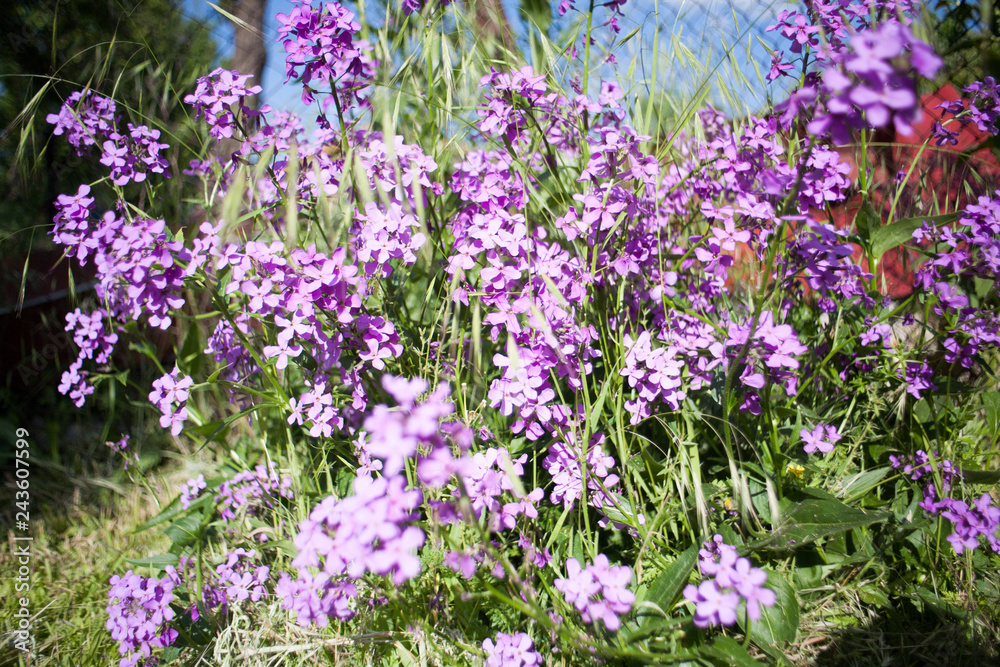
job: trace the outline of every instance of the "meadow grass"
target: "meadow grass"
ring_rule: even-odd
[[[837,401],[806,380],[797,398],[765,397],[758,416],[739,411],[737,364],[717,376],[704,395],[632,425],[625,404],[636,396],[621,374],[630,352],[623,327],[608,315],[628,313],[631,286],[592,290],[576,308],[576,318],[595,325],[600,359],[575,392],[553,375],[557,401],[583,414],[571,433],[581,443],[600,431],[615,462],[622,495],[604,514],[629,526],[634,534],[598,528],[599,515],[585,506],[547,505],[533,529],[560,569],[568,557],[591,563],[602,552],[632,567],[637,608],[619,635],[550,620],[543,598],[554,604],[559,595],[543,576],[534,595],[516,599],[521,555],[490,553],[507,578],[462,580],[442,564],[447,550],[497,540],[484,521],[432,529],[434,540],[420,551],[423,576],[401,587],[373,577],[358,586],[378,604],[359,608],[356,619],[324,628],[296,626],[276,595],[187,626],[183,644],[165,651],[164,660],[184,665],[462,665],[482,662],[481,638],[525,629],[566,647],[546,664],[593,664],[593,654],[616,664],[734,664],[745,659],[780,665],[989,664],[997,659],[1000,592],[997,556],[982,549],[953,554],[945,521],[922,516],[918,489],[887,464],[888,454],[923,450],[989,476],[997,467],[996,351],[986,352],[975,374],[938,369],[944,390],[915,402],[889,362],[861,380],[837,384],[836,351],[859,344],[865,313],[853,302],[821,317],[804,307],[789,308],[788,320],[809,342],[830,344],[810,365],[810,376],[844,389]],[[86,454],[71,466],[39,462],[32,478],[35,548],[31,606],[36,615],[34,664],[108,665],[118,652],[104,624],[109,577],[131,567],[147,577],[162,571],[127,562],[163,554],[191,555],[208,574],[238,545],[257,545],[274,573],[292,570],[294,531],[325,496],[348,497],[356,453],[345,435],[314,439],[286,419],[309,371],[294,364],[278,369],[250,340],[253,330],[239,336],[263,372],[236,382],[219,379],[218,368],[201,352],[212,329],[202,322],[210,316],[233,323],[240,307],[207,281],[194,286],[173,332],[176,363],[199,382],[188,403],[188,429],[148,462],[123,472],[96,450],[96,433],[86,434]],[[711,101],[739,117],[751,113],[744,91],[766,88],[760,66],[748,67],[761,29],[754,20],[737,26],[734,39],[709,33],[688,41],[677,22],[673,32],[660,30],[658,1],[654,30],[623,31],[622,44],[635,47],[629,62],[613,70],[596,65],[598,50],[626,51],[604,41],[591,46],[582,72],[569,70],[562,57],[598,26],[587,12],[557,35],[527,26],[528,54],[482,41],[459,5],[414,15],[361,28],[383,66],[374,82],[370,111],[336,118],[342,130],[355,123],[406,138],[449,173],[469,148],[482,98],[479,78],[491,70],[516,70],[529,59],[535,71],[566,87],[575,74],[592,96],[612,71],[623,89],[626,117],[660,165],[683,163],[688,140],[706,136],[697,112]],[[521,482],[526,490],[548,484],[539,446],[510,428],[507,417],[488,407],[496,353],[516,358],[514,345],[489,339],[486,307],[475,297],[466,305],[450,298],[457,284],[439,269],[452,240],[444,212],[415,199],[413,212],[429,239],[414,261],[374,284],[366,306],[395,322],[406,342],[392,373],[451,384],[456,417],[471,428],[485,427],[512,456],[530,455]],[[329,151],[345,159],[343,187],[334,195],[303,193],[295,160],[279,205],[280,230],[263,220],[250,186],[274,179],[270,153],[241,168],[229,190],[206,188],[201,210],[215,213],[227,241],[277,238],[288,252],[314,240],[324,252],[348,242],[357,202],[387,204],[396,194],[374,187],[345,131]],[[693,569],[697,545],[714,534],[764,563],[779,602],[764,620],[714,632],[694,627],[679,596]],[[290,479],[295,498],[221,522],[205,500],[189,513],[177,509],[181,483],[203,473],[212,496],[226,478],[272,460]],[[530,189],[529,224],[549,226],[571,206],[583,157],[552,151],[540,132],[526,153],[552,156],[545,178],[531,181],[532,159],[513,154],[511,164]],[[719,301],[720,308],[760,315],[777,307],[769,272],[785,247],[784,221],[769,254]],[[917,312],[917,337],[898,349],[898,368],[909,354],[934,351],[938,335],[930,301],[917,295],[869,313],[879,323]],[[837,425],[844,437],[830,458],[802,455],[799,432],[818,423]],[[892,217],[949,214],[956,202],[935,200],[929,208],[895,197]],[[5,615],[15,611],[9,550],[0,557]],[[655,306],[706,321],[723,337],[722,325],[663,294]],[[707,232],[704,219],[678,221],[681,236]],[[603,272],[584,240],[564,244]],[[171,366],[149,346],[139,348],[165,375]],[[479,144],[505,154],[511,147],[494,137]],[[159,440],[145,427],[135,434],[137,446]],[[861,190],[884,187],[868,179],[863,150]],[[812,147],[790,141],[793,157],[804,157]],[[412,459],[402,471],[413,484],[419,476]],[[6,644],[1,661],[25,661]],[[385,395],[371,378],[364,387],[380,400]],[[633,221],[621,216],[612,231],[629,230]],[[149,387],[131,382],[137,398],[144,400]],[[275,331],[272,321],[259,320],[266,337]],[[237,406],[232,389],[253,405]],[[625,241],[609,240],[608,248],[619,252]],[[982,490],[972,476],[962,483]],[[671,76],[683,70],[683,86]]]

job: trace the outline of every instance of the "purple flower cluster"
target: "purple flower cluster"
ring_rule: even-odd
[[[624,334],[624,346],[627,351],[622,369],[618,373],[627,379],[629,386],[637,390],[637,399],[625,401],[624,407],[632,415],[629,423],[636,424],[651,416],[651,408],[658,402],[666,403],[673,410],[679,409],[681,402],[686,398],[686,393],[682,387],[683,375],[686,365],[680,349],[676,346],[652,347],[650,331],[642,331],[634,338],[629,333]]]
[[[632,578],[632,570],[627,566],[611,566],[607,557],[603,554],[598,554],[593,563],[584,567],[574,558],[568,559],[566,565],[566,577],[554,580],[554,587],[562,593],[567,603],[575,607],[585,622],[593,624],[600,620],[606,629],[613,632],[618,630],[621,624],[620,617],[629,613],[636,598],[628,588]]]
[[[997,535],[997,530],[1000,525],[1000,509],[992,504],[992,499],[987,492],[970,504],[962,500],[942,497],[952,489],[954,481],[961,478],[961,472],[951,460],[940,458],[938,453],[934,452],[934,460],[940,480],[940,491],[934,475],[934,464],[927,452],[919,449],[911,459],[890,456],[891,467],[902,471],[902,475],[913,481],[928,480],[923,489],[923,499],[919,506],[930,516],[939,515],[952,523],[954,531],[947,538],[957,554],[978,548],[980,537],[985,537],[993,552],[1000,553],[1000,539]]]
[[[76,150],[78,155],[82,156],[90,146],[98,145],[103,138],[112,134],[118,122],[117,107],[114,101],[88,89],[72,93],[61,106],[58,114],[48,114],[45,121],[54,126],[53,134],[57,136],[66,135],[67,140]]]
[[[93,219],[94,200],[87,185],[81,185],[75,196],[60,195],[56,203],[57,214],[54,218],[53,238],[57,244],[67,246],[69,253],[85,265],[92,254],[97,268],[98,296],[110,304],[109,315],[138,321],[144,315],[152,326],[162,329],[168,328],[172,321],[169,311],[182,307],[184,301],[177,293],[182,289],[185,273],[179,263],[191,258],[182,241],[169,240],[164,221],[141,218],[130,220],[117,216],[109,210],[98,220]]]
[[[721,535],[715,535],[713,539],[705,543],[699,554],[699,563],[702,574],[706,577],[715,577],[704,581],[698,586],[690,584],[684,588],[685,601],[696,605],[694,620],[696,626],[704,628],[713,625],[733,625],[737,619],[737,611],[741,600],[745,601],[748,618],[759,621],[762,606],[772,606],[776,600],[774,591],[763,587],[767,577],[766,571],[753,567],[748,559],[739,557],[735,548],[724,543]]]
[[[861,3],[824,3],[817,8],[815,24],[807,15],[785,10],[778,16],[778,23],[769,27],[767,31],[778,30],[792,42],[791,51],[804,58],[815,57],[824,69],[820,75],[808,74],[805,84],[775,110],[781,112],[784,126],[808,109],[812,117],[806,116],[808,132],[816,136],[830,136],[836,144],[849,143],[851,130],[866,127],[882,128],[892,124],[901,134],[910,134],[914,123],[923,116],[913,74],[933,79],[943,62],[929,46],[915,37],[909,27],[891,14],[877,26],[867,24],[865,13],[869,2]],[[772,74],[782,71],[782,62],[772,64]],[[851,25],[852,18],[858,22],[857,27]],[[820,34],[824,39],[820,47]]]
[[[195,92],[185,97],[184,102],[195,107],[195,119],[203,115],[211,136],[219,140],[226,138],[233,138],[240,118],[245,122],[248,116],[266,113],[270,108],[266,106],[258,112],[249,108],[243,103],[246,97],[257,95],[263,90],[259,85],[247,87],[247,82],[253,75],[240,75],[239,72],[217,68],[207,76],[199,78]]]
[[[821,296],[819,307],[825,312],[832,312],[836,307],[832,297],[838,297],[845,304],[857,299],[867,308],[874,307],[874,301],[869,294],[864,282],[873,278],[872,274],[866,272],[852,260],[853,247],[847,239],[847,230],[838,230],[828,223],[811,222],[808,231],[799,234],[789,246],[786,263],[782,271],[789,281],[801,275],[807,285]],[[816,206],[822,206],[824,202],[818,202]]]
[[[605,436],[600,433],[594,433],[585,454],[576,444],[576,437],[573,431],[568,431],[562,439],[554,441],[542,465],[549,472],[554,485],[549,497],[552,504],[561,504],[567,509],[574,507],[577,500],[585,500],[584,478],[586,478],[586,503],[602,512],[603,516],[599,523],[602,528],[612,522],[617,529],[626,528],[633,533],[637,526],[645,525],[645,516],[639,512],[633,515],[633,507],[615,489],[619,482],[619,476],[611,472],[616,464],[615,459],[604,452],[603,447]],[[611,520],[607,513],[613,513],[618,520]],[[622,523],[620,519],[625,519],[628,523]]]
[[[799,434],[804,444],[803,450],[807,453],[814,453],[818,451],[824,454],[832,452],[837,442],[841,440],[842,436],[838,431],[836,426],[830,425],[819,424],[811,431],[805,429],[801,429]]]
[[[395,410],[385,405],[376,405],[362,425],[367,435],[364,450],[369,456],[382,461],[381,474],[393,476],[401,471],[406,460],[421,456],[417,466],[418,475],[423,483],[435,488],[443,486],[452,476],[462,470],[463,461],[453,458],[453,444],[463,453],[472,446],[472,431],[466,426],[456,421],[445,421],[454,411],[454,406],[446,400],[451,393],[446,383],[442,383],[422,401],[418,402],[418,398],[428,391],[428,383],[419,377],[411,380],[386,374],[382,378],[382,386],[396,401],[398,406]]]
[[[741,410],[747,410],[754,414],[760,414],[759,396],[758,391],[764,388],[767,383],[781,383],[789,396],[796,395],[798,378],[795,372],[800,365],[796,357],[807,352],[808,348],[800,343],[794,330],[788,324],[776,324],[771,311],[762,311],[754,328],[752,320],[740,325],[730,320],[726,344],[727,365],[733,363],[745,363],[739,379],[746,391]],[[745,346],[747,350],[746,357],[736,358]]]
[[[993,505],[990,493],[983,493],[978,499],[973,501],[971,505],[961,500],[944,499],[933,504],[933,508],[928,508],[926,503],[921,505],[931,514],[938,513],[953,524],[953,532],[947,538],[958,555],[966,549],[975,550],[979,545],[979,537],[985,537],[994,553],[1000,553],[1000,539],[997,534],[997,530],[1000,525],[1000,508]]]
[[[181,485],[180,503],[183,509],[188,509],[192,501],[200,497],[202,491],[206,490],[207,486],[203,473],[196,478],[190,478],[186,483]]]
[[[184,422],[188,416],[186,405],[190,388],[193,384],[193,379],[188,376],[181,376],[179,369],[175,367],[170,373],[153,382],[153,390],[149,395],[150,402],[157,406],[161,413],[160,424],[162,428],[170,428],[172,435],[178,435],[183,428]]]
[[[354,36],[361,28],[353,14],[337,2],[324,2],[315,7],[307,0],[295,0],[292,11],[288,14],[278,13],[278,32],[286,53],[286,81],[296,79],[303,85],[302,102],[310,105],[314,99],[314,93],[324,85],[330,85],[332,93],[339,93],[348,108],[363,100],[362,90],[373,77],[375,64],[368,55],[372,48],[365,40],[355,41]],[[332,102],[332,96],[321,101],[325,109]]]
[[[415,216],[404,212],[399,204],[391,203],[387,211],[383,213],[376,204],[370,202],[365,205],[364,212],[357,215],[357,219],[364,223],[357,237],[357,258],[364,266],[365,275],[387,277],[393,272],[389,261],[396,259],[401,260],[403,264],[412,265],[416,260],[415,252],[427,241],[425,235],[418,231],[420,224]]]
[[[100,163],[110,168],[110,176],[115,185],[122,186],[130,182],[140,183],[146,180],[148,174],[153,173],[170,177],[169,162],[160,152],[170,147],[159,141],[160,131],[142,125],[136,126],[128,122],[124,131],[119,130],[116,104],[111,100],[89,90],[72,93],[63,104],[58,114],[49,114],[46,118],[48,123],[55,125],[53,134],[58,136],[65,134],[69,143],[82,155],[92,146],[100,146],[102,150]]]
[[[420,490],[406,490],[406,478],[396,476],[375,478],[358,477],[353,484],[354,495],[338,500],[331,496],[322,501],[299,526],[295,541],[298,553],[292,564],[300,571],[296,580],[283,573],[277,591],[284,599],[284,608],[296,612],[301,625],[313,622],[324,627],[330,617],[346,619],[354,615],[347,603],[357,594],[353,582],[369,572],[391,576],[397,586],[418,575],[421,570],[420,559],[413,553],[425,543],[424,531],[410,524],[414,519],[414,511],[423,500]],[[307,568],[318,568],[316,575]]]
[[[996,123],[1000,115],[1000,87],[992,76],[988,76],[982,81],[975,82],[965,87],[963,91],[971,96],[966,100],[961,99],[950,102],[943,102],[937,106],[942,109],[942,120],[949,115],[955,116],[962,125],[972,122],[982,132],[994,135],[1000,133]],[[938,122],[935,126],[938,146],[944,143],[957,143],[948,140],[958,134],[948,130]]]
[[[109,441],[105,444],[114,451],[124,454],[127,449],[128,449],[130,436],[126,434],[118,441]]]
[[[257,465],[253,471],[248,470],[238,473],[230,480],[222,482],[219,487],[219,492],[215,497],[215,502],[219,504],[219,515],[227,521],[235,518],[238,512],[245,508],[249,512],[254,512],[259,507],[272,507],[272,500],[279,497],[289,499],[293,497],[291,476],[280,475],[272,461],[267,466]]]
[[[922,478],[933,476],[934,472],[934,466],[931,462],[931,457],[923,450],[918,450],[911,459],[889,456],[891,466],[895,469],[902,469],[902,474],[913,481],[918,481]],[[952,461],[945,459],[941,459],[939,453],[935,451],[934,456],[943,486],[943,491],[949,491],[953,482],[959,475],[959,471]]]
[[[495,639],[488,638],[483,641],[482,647],[486,654],[486,667],[532,667],[543,664],[541,654],[534,649],[534,642],[527,634],[518,632],[513,634],[497,633]]]
[[[67,324],[64,330],[73,332],[73,339],[79,350],[77,358],[72,362],[67,370],[63,372],[58,390],[61,394],[68,394],[76,406],[80,407],[84,404],[86,397],[94,392],[94,387],[87,382],[88,372],[83,369],[84,360],[91,360],[99,366],[107,364],[118,340],[118,333],[106,333],[105,320],[109,319],[106,310],[98,309],[88,314],[78,308],[66,315]]]
[[[169,577],[158,579],[153,577],[144,578],[130,570],[124,576],[114,575],[110,580],[109,603],[106,608],[108,616],[106,627],[111,633],[113,639],[119,642],[119,652],[122,656],[119,667],[135,667],[142,660],[152,658],[152,649],[165,647],[174,643],[178,635],[177,630],[169,628],[167,624],[174,618],[174,612],[170,605],[174,598],[172,591],[175,584]]]
[[[270,575],[270,567],[262,565],[253,565],[253,559],[257,556],[256,551],[239,548],[227,554],[226,561],[216,567],[216,585],[224,592],[226,603],[238,603],[248,599],[254,602],[267,598],[268,594],[266,586]]]
[[[103,151],[99,162],[109,168],[111,179],[115,185],[122,186],[131,182],[140,183],[146,180],[148,173],[161,174],[170,179],[169,163],[166,158],[159,153],[163,150],[169,148],[169,144],[159,143],[160,131],[142,125],[137,126],[127,123],[128,134],[110,133],[102,145]]]
[[[940,229],[927,222],[912,235],[916,241],[933,244],[930,258],[917,269],[914,275],[915,286],[936,296],[935,312],[948,322],[942,337],[945,361],[962,368],[971,368],[982,353],[1000,346],[1000,318],[988,309],[970,307],[969,298],[960,287],[962,281],[982,280],[995,283],[1000,277],[1000,191],[992,197],[983,195],[960,211],[957,224]],[[932,384],[933,372],[927,365],[909,362],[905,371],[908,392],[919,398],[919,391],[936,387]]]

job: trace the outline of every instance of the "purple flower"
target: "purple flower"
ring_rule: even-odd
[[[736,614],[740,599],[739,593],[731,590],[723,591],[715,579],[702,581],[697,587],[692,584],[686,586],[683,593],[686,600],[696,605],[694,623],[699,627],[708,627],[712,625],[733,625],[736,621]]]
[[[593,563],[584,567],[574,558],[568,559],[566,565],[567,577],[554,580],[554,587],[563,593],[565,600],[579,611],[583,620],[588,623],[595,623],[598,619],[603,623],[604,627],[613,632],[619,629],[621,622],[619,617],[630,612],[636,596],[626,588],[631,581],[633,571],[627,566],[610,566],[608,559],[604,554],[598,554]]]
[[[364,102],[363,91],[373,77],[375,64],[369,55],[373,47],[365,41],[353,39],[361,26],[352,13],[337,2],[326,2],[319,6],[312,6],[308,0],[295,0],[290,14],[278,13],[278,33],[286,54],[286,81],[297,78],[303,85],[302,103],[311,104],[314,99],[314,91],[325,92],[322,88],[326,85],[330,86],[330,92],[341,96],[343,105],[348,109]],[[328,96],[323,102],[324,108],[333,103]]]
[[[246,116],[250,111],[243,103],[244,98],[259,94],[262,89],[260,85],[249,87],[245,86],[252,75],[240,75],[237,71],[233,71],[217,68],[207,76],[199,78],[195,92],[185,97],[184,102],[195,107],[195,119],[203,115],[211,136],[219,140],[226,138],[233,138],[238,117],[246,123]]]
[[[737,610],[741,600],[745,601],[748,617],[754,621],[759,620],[762,606],[772,606],[776,600],[775,592],[763,587],[767,577],[766,571],[753,567],[748,559],[738,557],[736,549],[724,543],[721,535],[715,535],[713,539],[705,543],[699,557],[700,567],[703,575],[715,577],[703,581],[697,587],[690,583],[684,590],[685,601],[696,605],[694,623],[699,627],[708,627],[712,625],[731,625],[735,623]]]
[[[541,654],[534,650],[533,640],[527,634],[521,633],[508,634],[497,633],[495,640],[487,638],[482,642],[482,647],[486,654],[486,667],[532,667],[543,664]]]
[[[181,487],[180,503],[183,509],[189,509],[191,501],[199,497],[201,492],[207,488],[203,473],[196,478],[191,478],[184,484]]]
[[[68,141],[76,150],[78,155],[83,155],[89,147],[103,144],[104,140],[114,132],[118,121],[115,101],[88,90],[72,93],[60,108],[59,113],[47,115],[46,122],[56,125],[52,133],[57,136],[65,134]]]
[[[174,612],[170,605],[174,598],[172,591],[175,585],[169,576],[162,579],[141,577],[130,570],[123,576],[115,575],[110,578],[111,589],[108,594],[109,602],[106,608],[108,616],[106,627],[111,633],[112,638],[119,642],[119,652],[122,656],[120,667],[132,666],[144,657],[149,659],[153,648],[163,648],[173,643],[178,635],[178,631],[168,627],[168,623],[174,618]]]
[[[214,499],[219,505],[220,516],[226,521],[234,519],[238,511],[245,510],[252,514],[260,507],[271,507],[273,498],[293,498],[293,493],[291,489],[292,481],[290,477],[280,475],[273,462],[269,462],[267,467],[258,464],[253,471],[248,470],[237,473],[231,480],[224,481],[219,487],[219,492]]]
[[[180,377],[179,370],[175,367],[172,372],[153,382],[153,390],[149,395],[149,400],[156,405],[162,414],[160,421],[161,428],[170,428],[172,435],[176,436],[182,431],[184,422],[188,416],[186,405],[190,388],[193,384],[193,379],[187,376]]]
[[[804,429],[800,430],[799,434],[804,443],[804,451],[807,453],[814,453],[818,451],[824,454],[828,454],[834,449],[836,442],[842,439],[835,426],[829,425],[819,424],[811,431]]]
[[[420,490],[406,490],[406,480],[399,476],[375,478],[359,477],[354,481],[354,494],[339,501],[330,496],[321,502],[300,525],[294,541],[299,553],[292,563],[299,571],[299,579],[294,582],[283,577],[278,590],[285,600],[285,608],[297,611],[301,624],[315,622],[324,626],[329,616],[347,620],[353,615],[346,602],[357,593],[349,583],[360,578],[367,572],[392,576],[394,584],[399,585],[417,576],[421,570],[420,559],[413,553],[424,544],[424,533],[420,528],[407,524],[412,520],[413,510],[423,501]],[[317,568],[321,571],[314,576],[308,568]]]

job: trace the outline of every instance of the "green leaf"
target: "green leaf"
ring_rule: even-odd
[[[396,654],[402,667],[419,667],[420,663],[416,656],[398,641],[395,642]]]
[[[979,484],[994,484],[1000,481],[1000,471],[994,470],[974,470],[962,469],[961,472],[963,480],[968,483]]]
[[[763,548],[783,549],[796,548],[826,536],[840,533],[852,529],[887,520],[891,515],[885,512],[866,512],[846,505],[836,500],[810,498],[798,503],[785,513],[785,518],[771,535],[749,545],[751,550]]]
[[[126,558],[124,562],[133,567],[152,567],[158,569],[162,569],[169,565],[176,565],[179,561],[179,556],[175,554],[163,554],[145,558],[133,559]]]
[[[876,486],[890,471],[889,467],[882,468],[861,472],[841,481],[836,490],[836,495],[842,499],[862,496],[868,491]]]
[[[881,227],[881,217],[867,198],[858,211],[855,218],[855,225],[860,236],[867,241],[871,242],[873,234]]]
[[[740,643],[728,636],[718,636],[711,645],[706,645],[701,648],[701,653],[710,659],[715,664],[727,667],[758,667],[762,664],[754,659]]]
[[[750,622],[750,637],[760,647],[772,647],[781,642],[793,642],[797,634],[800,617],[798,600],[793,587],[783,575],[768,571],[768,578],[764,586],[774,591],[776,598],[775,604],[769,607],[761,606],[761,619]],[[737,616],[741,626],[745,628],[746,614],[742,613]]]
[[[195,542],[200,537],[202,517],[198,514],[189,514],[179,518],[164,529],[163,532],[171,541],[176,546],[186,546]]]
[[[925,604],[946,615],[956,619],[965,621],[970,618],[970,613],[954,604],[943,599],[933,591],[923,586],[916,586],[914,589],[915,596]]]
[[[985,409],[988,427],[988,432],[996,433],[1000,432],[1000,393],[996,392],[989,392],[982,394],[983,405]]]
[[[226,418],[220,422],[216,421],[196,427],[185,429],[185,432],[193,432],[206,437],[203,447],[220,435],[225,433],[233,422],[249,414],[269,405],[268,403],[258,403]]]
[[[952,213],[935,216],[921,216],[902,219],[888,225],[874,228],[869,236],[872,244],[872,252],[876,260],[880,258],[888,250],[904,243],[912,238],[912,233],[923,225],[925,221],[931,222],[936,225],[948,224],[957,218],[957,214]]]
[[[651,616],[648,615],[644,617],[641,625],[630,623],[623,625],[619,635],[624,639],[626,644],[632,644],[657,635],[662,635],[692,621],[693,617],[689,615],[666,619],[650,620]]]
[[[186,510],[181,507],[178,496],[155,516],[135,529],[135,533],[142,532],[165,521],[169,520]]]
[[[214,500],[214,494],[207,492],[191,502],[190,506],[186,509],[181,506],[179,500],[179,495],[158,514],[137,528],[135,529],[135,533],[143,532],[163,522],[168,521],[181,514],[195,512],[215,501]],[[209,483],[211,489],[212,482]]]
[[[976,295],[981,299],[985,298],[995,286],[995,281],[977,277],[973,277],[973,281]]]
[[[190,434],[195,434],[207,437],[208,436],[220,435],[224,436],[227,429],[227,426],[223,420],[217,420],[205,423],[197,426],[189,427],[185,430]]]
[[[862,601],[867,604],[876,606],[882,609],[888,609],[892,607],[886,590],[879,586],[872,584],[868,584],[858,589],[858,594]]]
[[[204,346],[201,342],[199,327],[196,322],[191,322],[180,351],[179,358],[184,369],[188,375],[197,375],[200,371],[202,360],[204,356],[203,352]]]
[[[667,615],[688,579],[698,559],[698,545],[691,546],[679,555],[657,578],[651,586],[645,600],[658,606]],[[656,617],[647,614],[644,624],[652,622]]]

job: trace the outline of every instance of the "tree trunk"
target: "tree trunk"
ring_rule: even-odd
[[[263,73],[266,62],[266,47],[264,41],[264,22],[267,0],[233,0],[227,7],[235,17],[247,25],[235,24],[235,50],[231,68],[244,75],[253,74],[250,85],[263,85]],[[246,106],[256,109],[258,101],[255,96],[246,99]]]
[[[264,40],[264,22],[267,0],[231,0],[222,7],[242,23],[234,21],[235,49],[230,68],[237,71],[242,75],[252,74],[253,78],[248,81],[248,86],[263,85],[263,72],[266,61],[266,46]],[[221,140],[217,147],[217,154],[223,164],[227,164],[232,155],[241,148],[242,141],[233,138]],[[255,95],[244,98],[244,104],[249,108],[258,109],[259,96]],[[256,119],[248,119],[247,135],[253,134],[256,124]]]

